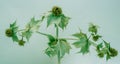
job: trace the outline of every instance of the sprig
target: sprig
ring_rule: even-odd
[[[108,60],[118,55],[118,51],[112,47],[111,46],[109,42],[105,41],[99,33],[98,30],[98,26],[92,23],[90,23],[88,28],[89,36],[85,33],[80,30],[80,32],[78,32],[72,35],[73,36],[76,38],[63,38],[59,37],[59,28],[63,29],[64,30],[67,26],[69,22],[70,18],[71,17],[69,17],[64,14],[63,13],[62,8],[58,7],[59,6],[54,6],[51,11],[47,12],[49,14],[47,15],[44,14],[41,18],[42,19],[38,19],[38,20],[34,18],[34,17],[30,19],[30,20],[27,24],[24,29],[18,29],[18,27],[16,23],[16,21],[9,25],[11,26],[5,31],[6,36],[12,38],[13,42],[17,42],[20,46],[25,46],[23,45],[27,42],[25,41],[29,41],[29,40],[33,34],[35,32],[45,36],[48,38],[48,46],[45,50],[45,53],[50,57],[52,57],[57,56],[58,58],[58,64],[61,64],[61,59],[66,55],[64,54],[69,54],[71,49],[72,49],[68,41],[69,40],[74,40],[73,44],[76,48],[80,48],[79,54],[80,53],[85,54],[89,53],[90,49],[90,46],[94,46],[96,49],[97,55],[101,58],[107,57],[106,58],[106,60]],[[55,31],[56,33],[54,37],[52,34],[47,34],[40,32],[39,31],[40,26],[42,22],[45,19],[47,19],[47,27],[48,27],[53,24],[54,25],[56,29]],[[103,41],[99,43],[100,38]],[[19,38],[17,37],[21,37],[21,39]],[[19,32],[19,36],[18,34]]]

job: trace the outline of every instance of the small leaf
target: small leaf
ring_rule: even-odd
[[[18,40],[19,40],[17,36],[18,26],[16,26],[16,21],[11,24],[10,25],[10,29],[8,29],[8,33],[10,37],[11,35],[13,42],[18,42]]]
[[[63,15],[61,17],[61,22],[59,23],[59,27],[63,29],[66,27],[70,18]]]
[[[28,30],[24,32],[22,32],[22,35],[24,38],[25,36],[28,42],[30,38],[32,35],[32,31]]]
[[[50,57],[52,57],[56,55],[57,54],[55,49],[48,47],[45,51],[46,54]]]
[[[97,35],[93,35],[93,41],[99,41],[97,40],[103,36]]]
[[[93,33],[96,34],[97,34],[97,28],[99,28],[95,25],[91,23],[90,24],[88,31]]]
[[[16,34],[13,34],[12,37],[13,43],[15,41],[16,42],[20,41],[19,40]]]
[[[101,43],[97,45],[97,51],[101,51],[99,50],[103,47],[103,43]]]
[[[10,23],[10,27],[12,30],[15,26],[16,28],[16,21],[14,22],[11,24]]]
[[[48,28],[51,24],[55,24],[58,25],[59,23],[60,21],[61,23],[61,16],[56,16],[52,13],[48,15],[50,16],[47,17],[47,26]]]
[[[34,16],[33,19],[32,17],[30,21],[26,26],[27,31],[29,29],[32,31],[37,31],[39,29],[41,21],[39,20],[35,20]]]
[[[83,38],[87,38],[86,34],[80,31],[80,33],[76,33],[72,35],[80,39]]]
[[[66,52],[67,53],[69,54],[71,47],[69,43],[66,41],[68,40],[62,39],[58,42],[60,43],[60,47],[61,57],[62,59]]]
[[[106,42],[104,39],[103,41],[107,49],[110,50],[110,43]]]
[[[112,59],[111,58],[111,57],[109,53],[108,52],[106,56],[106,60]]]

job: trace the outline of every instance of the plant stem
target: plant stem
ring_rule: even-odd
[[[57,41],[58,45],[57,43],[58,47],[57,55],[58,59],[58,64],[61,64],[60,51],[60,46],[58,36],[59,38],[59,30],[57,25],[55,23],[56,29],[56,38],[58,39],[58,43]]]

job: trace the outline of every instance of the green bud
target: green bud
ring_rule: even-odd
[[[13,33],[12,29],[7,29],[5,32],[6,36],[11,37],[12,37]]]
[[[20,39],[18,44],[21,46],[24,46],[25,42],[26,41],[21,40]]]
[[[55,5],[52,9],[52,13],[56,16],[60,15],[61,13],[62,15],[62,9],[60,7],[56,6]]]

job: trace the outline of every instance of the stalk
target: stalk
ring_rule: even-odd
[[[61,64],[60,52],[60,48],[59,39],[58,40],[59,36],[59,30],[57,25],[55,23],[56,29],[56,38],[58,39],[57,43],[58,47],[57,56],[58,60],[58,64]]]

